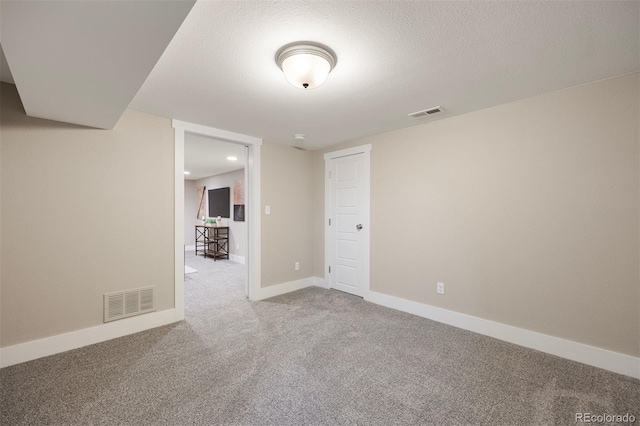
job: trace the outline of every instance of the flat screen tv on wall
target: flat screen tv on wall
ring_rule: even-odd
[[[230,187],[208,190],[208,200],[209,216],[214,218],[218,216],[225,218],[230,218]]]

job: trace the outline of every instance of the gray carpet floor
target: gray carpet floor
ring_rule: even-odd
[[[573,424],[575,412],[618,414],[631,413],[640,419],[640,381],[371,304],[338,291],[310,288],[259,302],[250,302],[243,298],[243,266],[226,261],[213,262],[187,254],[187,264],[200,272],[186,275],[186,321],[0,370],[0,424],[7,425],[368,425],[484,424],[488,425]]]

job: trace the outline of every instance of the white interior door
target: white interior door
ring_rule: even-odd
[[[338,151],[326,158],[328,215],[327,226],[328,233],[327,262],[327,272],[329,287],[363,297],[369,289],[369,157],[368,152],[346,150],[347,152]]]

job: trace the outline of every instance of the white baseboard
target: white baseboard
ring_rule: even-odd
[[[186,251],[195,251],[195,245],[188,245],[190,246],[185,246],[184,249]]]
[[[261,300],[287,293],[309,287],[314,285],[314,277],[308,277],[302,279],[283,283],[271,286],[260,288],[257,297],[253,300]]]
[[[162,311],[146,314],[62,334],[5,347],[0,349],[0,368],[17,364],[101,342],[176,322],[175,308]]]
[[[328,282],[326,282],[324,278],[318,277],[313,277],[313,285],[319,287],[327,289],[329,289],[329,285]]]
[[[365,298],[367,301],[457,327],[529,348],[618,373],[640,379],[640,358],[635,357],[575,342],[492,321],[439,308],[424,304],[370,291]]]
[[[632,377],[640,379],[640,358],[635,357],[567,340],[448,310],[371,291],[364,298],[370,302],[426,318],[519,345]],[[171,309],[130,318],[11,346],[0,349],[0,368],[63,352],[176,322],[175,310]],[[255,300],[261,300],[312,286],[328,288],[324,278],[308,277],[302,279],[262,288]]]

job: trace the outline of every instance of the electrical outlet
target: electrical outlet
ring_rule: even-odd
[[[265,206],[265,215],[270,215],[270,206],[266,205],[268,206]]]
[[[238,242],[236,245],[236,250],[239,250],[240,248],[240,246]]]
[[[295,262],[294,268],[297,272],[300,268],[300,264],[299,262]]]
[[[437,293],[440,294],[445,294],[444,283],[438,282],[437,285]]]

